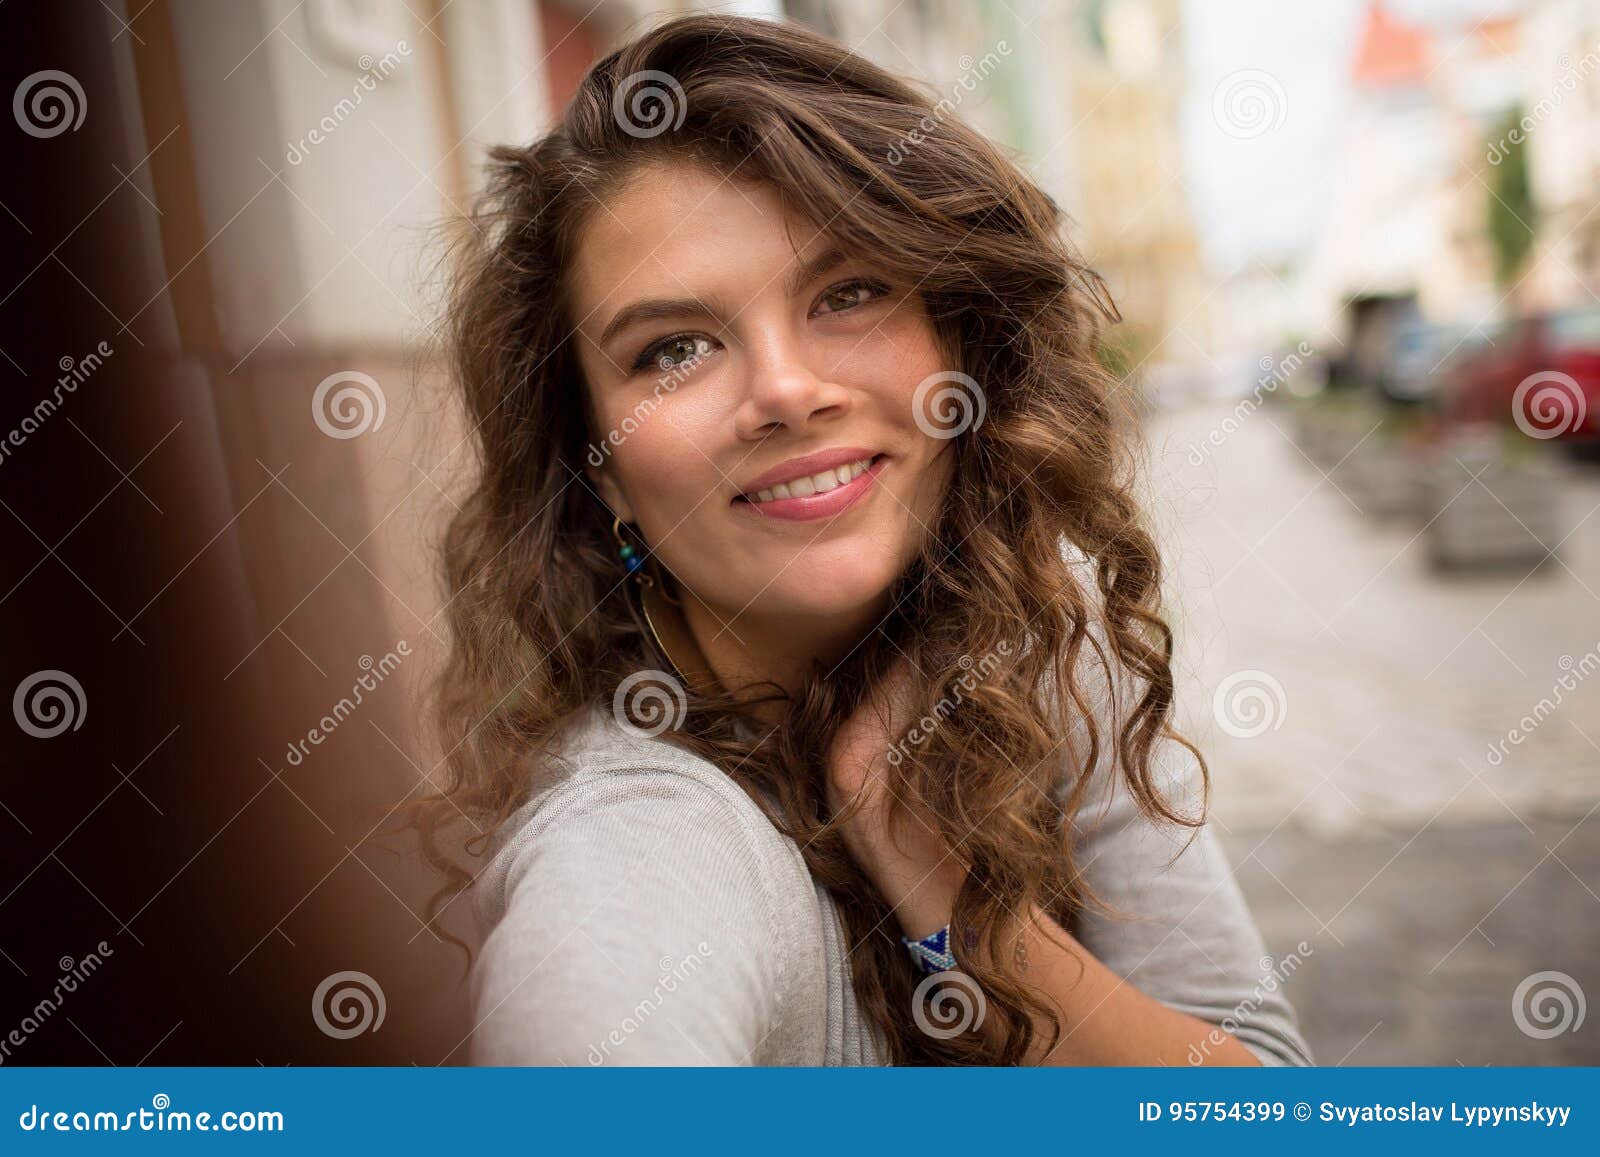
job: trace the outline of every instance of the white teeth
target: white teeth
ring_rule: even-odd
[[[873,459],[869,457],[807,477],[796,478],[744,497],[756,503],[794,497],[804,497],[829,491],[858,477],[869,468]]]

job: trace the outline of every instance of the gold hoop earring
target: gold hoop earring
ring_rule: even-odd
[[[670,608],[682,608],[681,600],[669,591],[664,571],[659,582],[647,567],[647,563],[624,536],[620,517],[613,520],[613,534],[618,543],[618,555],[624,562],[638,594],[635,609],[660,652],[682,681],[702,695],[712,694],[717,686],[714,676],[696,664],[686,663],[681,657],[698,652],[680,613]]]

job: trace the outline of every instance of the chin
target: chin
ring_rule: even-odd
[[[759,600],[763,608],[769,613],[821,618],[834,618],[860,612],[862,608],[876,606],[895,581],[899,571],[898,560],[874,544],[869,555],[864,543],[860,552],[831,548],[826,551],[810,551],[785,569]]]

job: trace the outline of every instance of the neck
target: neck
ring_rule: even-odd
[[[764,616],[748,610],[736,614],[709,605],[684,591],[681,610],[691,635],[716,678],[738,698],[753,697],[762,693],[754,685],[764,682],[775,683],[791,695],[798,690],[813,664],[820,663],[826,672],[844,660],[874,630],[886,608],[887,595],[871,604],[837,616]],[[766,703],[755,709],[764,722],[774,723],[782,717],[782,704]]]

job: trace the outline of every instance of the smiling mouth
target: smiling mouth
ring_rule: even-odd
[[[750,493],[738,495],[736,500],[760,505],[775,500],[806,497],[826,493],[849,483],[864,473],[884,455],[879,454],[864,457],[856,461],[810,475],[800,476],[774,486]]]
[[[792,520],[807,520],[825,517],[842,512],[866,494],[886,463],[887,455],[879,453],[816,474],[801,476],[749,494],[740,494],[733,499],[733,506],[762,516]]]

